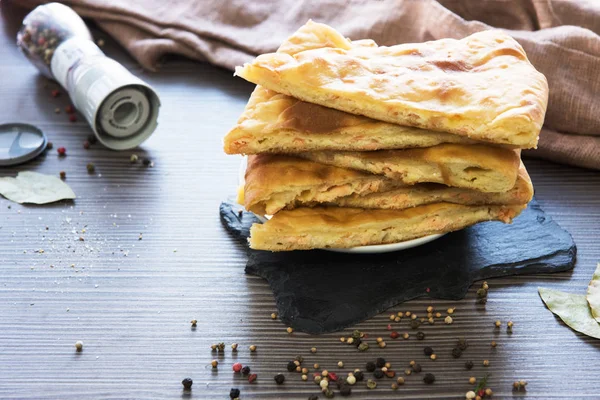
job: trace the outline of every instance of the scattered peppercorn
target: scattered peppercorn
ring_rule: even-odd
[[[384,374],[384,373],[381,369],[377,369],[373,372],[373,376],[377,379],[379,379],[383,378]]]
[[[499,320],[498,319],[495,323],[495,327],[498,328],[502,327],[501,326],[501,321]]]
[[[436,318],[440,318],[442,316],[441,313],[437,312],[435,315]]]
[[[83,342],[81,341],[76,341],[75,343],[75,347],[77,352],[81,352],[83,347]]]
[[[364,373],[361,371],[355,371],[353,377],[357,380],[355,381],[359,382],[364,380]]]
[[[492,396],[493,392],[492,389],[488,388],[486,388],[485,391],[485,395],[488,396]]]
[[[87,140],[83,142],[83,145],[84,149],[89,149],[90,147],[90,145],[89,140],[88,142]]]
[[[380,357],[376,359],[375,366],[379,368],[381,368],[385,366],[386,362],[384,358]]]
[[[507,324],[507,332],[508,334],[512,334],[513,330],[513,322],[511,321],[510,320]]]
[[[404,340],[409,339],[409,333],[406,333],[406,331],[403,335],[403,338],[406,339]]]
[[[469,361],[465,362],[465,367],[467,370],[471,370],[473,368],[474,364],[472,361]]]
[[[477,398],[476,397],[476,396],[475,392],[471,391],[469,391],[465,394],[465,398],[469,400]]]
[[[75,112],[75,107],[74,109],[73,105],[67,105],[65,108],[65,112],[69,114],[71,114]]]
[[[287,366],[287,370],[290,372],[292,372],[296,370],[296,366],[293,361],[289,361],[291,362],[288,362]]]
[[[518,380],[520,381],[515,381],[513,384],[513,389],[517,391],[522,391],[520,390],[526,391],[527,381],[523,380]]]
[[[420,373],[422,370],[422,366],[421,368],[420,364],[416,363],[415,364],[411,366],[412,370],[416,373]]]
[[[463,351],[467,349],[468,348],[468,344],[465,338],[459,338],[457,342],[457,347],[461,350]]]
[[[241,373],[245,376],[249,374],[251,370],[249,366],[243,366],[245,367],[241,368]]]
[[[193,380],[190,378],[185,378],[182,380],[182,384],[185,390],[191,390],[193,384]]]
[[[433,312],[433,308],[432,306],[428,306],[426,310],[427,313],[431,313]]]
[[[69,121],[73,123],[77,121],[77,118],[75,114],[70,114],[68,120],[69,118]]]
[[[150,166],[152,165],[152,161],[150,159],[146,158],[144,158],[142,162],[143,165],[146,166]]]
[[[491,343],[491,347],[493,348],[497,347],[497,343],[496,341],[492,341]]]
[[[95,135],[91,134],[87,136],[87,141],[88,139],[89,143],[93,145],[93,144],[97,143],[97,137]]]
[[[406,380],[402,377],[398,377],[396,382],[397,382],[398,385],[404,385],[405,381]]]
[[[243,367],[242,364],[238,362],[233,364],[232,369],[236,373],[241,371]]]
[[[396,390],[398,389],[398,385],[396,383],[392,383],[391,388],[392,390]]]
[[[95,167],[93,163],[88,163],[86,166],[86,168],[88,172],[89,173],[93,173],[95,171]]]
[[[340,388],[340,394],[344,397],[350,396],[352,391],[350,386],[348,385],[342,385]]]
[[[229,395],[231,399],[235,399],[239,398],[240,394],[240,390],[236,388],[232,388]]]
[[[405,369],[405,375],[411,375],[412,373],[412,369]]]
[[[395,339],[399,337],[400,335],[397,331],[393,331],[390,333],[390,337],[393,339]]]
[[[320,387],[323,389],[324,389],[328,388],[329,384],[329,381],[325,379],[322,379],[319,383]]]
[[[285,376],[282,374],[276,374],[274,377],[275,382],[280,385],[281,384],[283,384],[285,380]]]
[[[416,320],[411,320],[410,325],[411,328],[414,329],[418,329],[420,327],[421,323],[420,321],[415,319]]]
[[[221,342],[217,344],[217,347],[218,351],[223,351],[225,350],[225,346],[224,342]]]
[[[61,93],[60,92],[59,90],[55,89],[51,91],[51,96],[55,98],[59,97]]]
[[[367,387],[370,389],[375,389],[377,386],[377,382],[371,379],[368,379],[367,383]]]
[[[474,377],[470,377],[469,379],[469,383],[471,384],[475,384],[476,382],[476,378]]]
[[[49,142],[51,141],[47,142],[46,149],[49,150],[53,149],[53,142]]]
[[[66,148],[64,147],[59,147],[58,149],[57,147],[57,152],[59,156],[66,156]]]
[[[431,360],[436,360],[437,358],[436,354],[434,353],[435,354],[431,354],[430,357]]]
[[[318,395],[313,395],[309,396],[308,400],[319,400],[318,397]]]
[[[216,351],[217,349],[217,345],[215,344],[213,344],[210,346],[212,351]]]
[[[427,356],[431,356],[433,353],[433,348],[428,346],[424,348],[424,354]]]
[[[425,339],[425,335],[424,332],[420,331],[418,331],[416,335],[417,339],[419,340],[423,340]]]
[[[355,376],[351,375],[346,378],[346,382],[350,385],[354,385],[355,384],[357,380]]]
[[[319,375],[315,375],[314,377],[314,381],[316,384],[320,384],[320,383],[322,379],[323,378]]]
[[[57,109],[56,107],[54,111],[56,114],[60,114],[61,110],[58,106]]]
[[[255,345],[251,345],[250,347],[249,345],[249,349],[251,352],[255,352],[257,348],[257,346]]]
[[[66,179],[66,172],[64,171],[60,171],[59,175],[61,179],[64,179],[62,180]]]
[[[319,369],[320,365],[317,363],[316,362],[313,366],[314,369]]]
[[[197,325],[197,321],[198,320],[195,319],[191,320],[191,325],[192,327],[196,327]]]
[[[328,388],[323,391],[325,392],[323,392],[326,398],[333,398],[335,397],[335,393],[330,389]]]
[[[211,363],[212,368],[216,369],[217,368],[219,363],[218,364],[218,360],[212,360]]]
[[[425,374],[423,381],[425,384],[433,384],[435,381],[435,377],[433,374],[429,373]]]
[[[366,369],[368,372],[372,372],[376,370],[377,365],[373,362],[370,361],[366,363]],[[386,363],[384,361],[384,363],[382,365]]]
[[[289,334],[293,333],[293,328],[291,327],[287,327],[289,328],[286,328],[287,333]]]
[[[386,342],[381,342],[377,344],[379,345],[378,346],[381,348],[385,348],[386,346]]]
[[[250,374],[248,377],[248,381],[249,383],[253,383],[257,378],[257,374]],[[243,370],[242,368],[242,372],[243,374]],[[246,368],[245,366],[244,368]]]
[[[452,349],[452,353],[451,353],[453,358],[460,358],[462,354],[462,350],[458,347],[456,347]]]
[[[385,374],[388,378],[392,378],[395,377],[396,373],[395,371],[391,370],[387,370],[386,372],[385,370]]]
[[[489,367],[489,360],[485,359],[487,360],[483,360],[483,366],[487,367],[488,365]]]
[[[366,342],[361,342],[358,346],[358,350],[360,351],[364,351],[368,350],[369,346],[370,345]]]
[[[453,321],[452,317],[448,315],[448,316],[445,317],[444,322],[447,324],[452,324],[453,322]]]
[[[344,366],[344,365],[343,361],[339,361],[337,365],[338,365],[339,368],[343,368]]]
[[[316,353],[317,352],[317,348],[315,347],[313,347],[310,349],[311,353]]]

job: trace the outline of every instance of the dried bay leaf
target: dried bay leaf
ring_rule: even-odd
[[[588,302],[592,315],[599,324],[600,322],[600,263],[598,263],[597,267],[589,284],[586,298]]]
[[[561,318],[565,324],[577,331],[594,338],[600,339],[600,324],[596,321],[592,315],[585,295],[572,294],[545,288],[538,288],[539,295],[550,311]]]
[[[68,185],[57,177],[28,171],[19,172],[16,178],[10,177],[0,178],[0,194],[10,200],[19,203],[26,203],[43,204],[50,203],[65,199],[75,199],[76,195]]]

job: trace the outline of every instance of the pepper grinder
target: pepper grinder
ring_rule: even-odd
[[[73,104],[86,118],[99,142],[109,148],[116,150],[124,150],[136,147],[149,137],[156,129],[160,102],[157,94],[149,85],[129,72],[126,68],[114,60],[107,57],[93,41],[91,34],[84,22],[71,8],[59,3],[49,3],[37,7],[26,16],[17,37],[17,44],[28,59],[46,76],[55,80],[68,92]]]

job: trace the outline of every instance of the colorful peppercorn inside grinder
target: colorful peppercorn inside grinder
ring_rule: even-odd
[[[67,90],[74,105],[85,117],[99,141],[107,147],[116,150],[124,150],[136,147],[150,136],[156,130],[160,102],[156,92],[147,84],[133,75],[124,67],[114,60],[109,58],[94,44],[91,34],[84,22],[70,7],[57,3],[49,3],[36,8],[25,17],[21,28],[17,35],[17,44],[25,55],[44,75],[57,81]]]

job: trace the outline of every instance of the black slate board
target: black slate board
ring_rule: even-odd
[[[558,272],[572,269],[575,263],[576,247],[570,234],[553,221],[534,199],[522,214],[510,225],[494,222],[482,223],[448,235],[422,246],[407,250],[383,254],[344,254],[318,250],[274,253],[249,249],[246,273],[257,275],[266,279],[274,293],[280,318],[284,323],[298,331],[316,334],[341,330],[375,315],[399,303],[422,296],[440,299],[462,299],[474,281],[508,275]],[[259,222],[253,214],[245,212],[238,204],[224,202],[220,207],[221,218],[226,228],[238,239],[246,242],[251,224]]]

